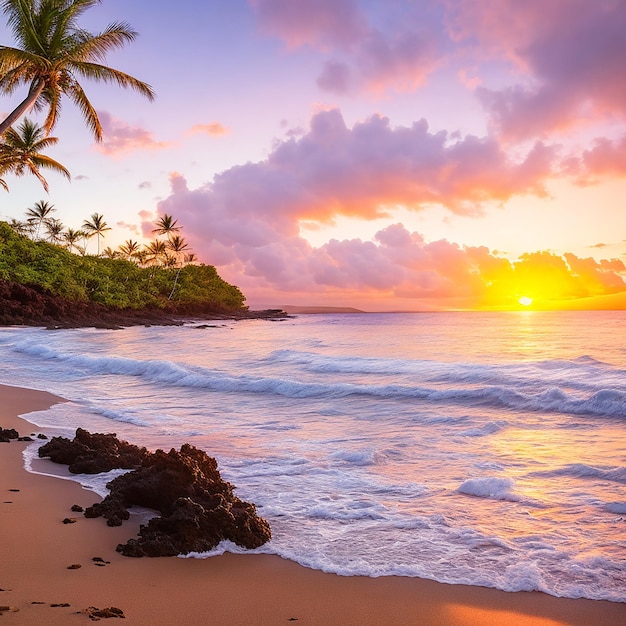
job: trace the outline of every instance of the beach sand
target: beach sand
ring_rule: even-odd
[[[626,603],[564,599],[536,592],[508,593],[486,588],[443,584],[427,580],[401,577],[343,577],[312,570],[271,555],[225,555],[204,560],[172,558],[126,558],[115,552],[115,546],[137,533],[137,522],[130,521],[118,528],[108,528],[102,519],[87,519],[71,510],[71,505],[90,506],[99,496],[71,481],[28,473],[23,468],[22,452],[27,442],[0,443],[0,610],[0,624],[28,626],[78,625],[92,623],[85,610],[89,607],[122,609],[128,625],[273,625],[289,623],[327,625],[521,625],[546,626],[560,624],[602,626],[626,624]],[[21,436],[42,431],[17,415],[44,409],[61,399],[47,393],[0,385],[0,427],[17,429]],[[96,566],[93,556],[109,562]],[[63,524],[64,517],[77,519],[75,523]],[[71,564],[80,564],[81,568],[67,569]],[[43,460],[52,468],[60,467]]]

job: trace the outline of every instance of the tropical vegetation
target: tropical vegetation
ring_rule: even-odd
[[[65,241],[52,243],[50,233],[46,236],[48,240],[32,238],[15,230],[15,226],[0,220],[0,280],[43,287],[55,294],[71,300],[93,302],[120,309],[158,308],[170,312],[229,312],[245,310],[245,298],[239,289],[223,280],[213,266],[180,262],[180,266],[168,266],[148,260],[140,261],[140,255],[128,260],[119,255],[112,258],[70,252]]]

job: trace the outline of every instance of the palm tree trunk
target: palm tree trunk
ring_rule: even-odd
[[[182,267],[183,266],[179,267],[175,277],[175,280],[171,291],[168,297],[168,300],[171,300],[173,296],[174,292],[176,288],[180,272],[181,272]]]
[[[33,80],[30,87],[28,95],[0,124],[0,137],[27,111],[33,106],[43,91],[45,84],[42,80],[37,81]]]

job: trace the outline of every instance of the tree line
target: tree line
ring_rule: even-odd
[[[94,213],[77,229],[66,227],[61,220],[52,215],[57,211],[53,204],[43,200],[34,204],[32,208],[27,209],[24,220],[11,219],[9,224],[17,233],[25,235],[36,241],[43,239],[51,243],[65,247],[69,251],[83,256],[87,255],[87,242],[95,237],[97,241],[97,250],[96,255],[111,259],[123,258],[144,267],[156,264],[166,268],[175,268],[183,264],[197,262],[197,255],[192,252],[185,238],[180,235],[181,228],[171,214],[165,214],[158,219],[152,232],[157,237],[152,241],[143,245],[136,241],[129,239],[115,249],[108,246],[100,252],[100,240],[104,238],[106,232],[111,230],[102,214]]]

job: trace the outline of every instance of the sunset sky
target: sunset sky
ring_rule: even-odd
[[[111,85],[83,84],[104,125],[105,141],[96,146],[78,111],[67,100],[54,133],[61,141],[48,153],[72,171],[72,182],[48,173],[49,196],[34,178],[6,178],[11,193],[0,191],[0,219],[23,218],[26,209],[41,199],[53,203],[65,225],[77,227],[94,212],[102,213],[112,229],[103,244],[115,247],[129,238],[143,242],[158,214],[173,214],[200,260],[216,266],[223,277],[243,289],[252,308],[298,304],[352,306],[371,311],[476,308],[626,308],[626,0],[218,0],[166,2],[159,0],[105,0],[85,14],[82,24],[94,33],[115,20],[128,21],[139,34],[137,41],[109,57],[108,64],[151,84],[158,94],[155,103]],[[0,112],[9,112],[25,93],[0,97]],[[14,45],[0,15],[0,44]]]

